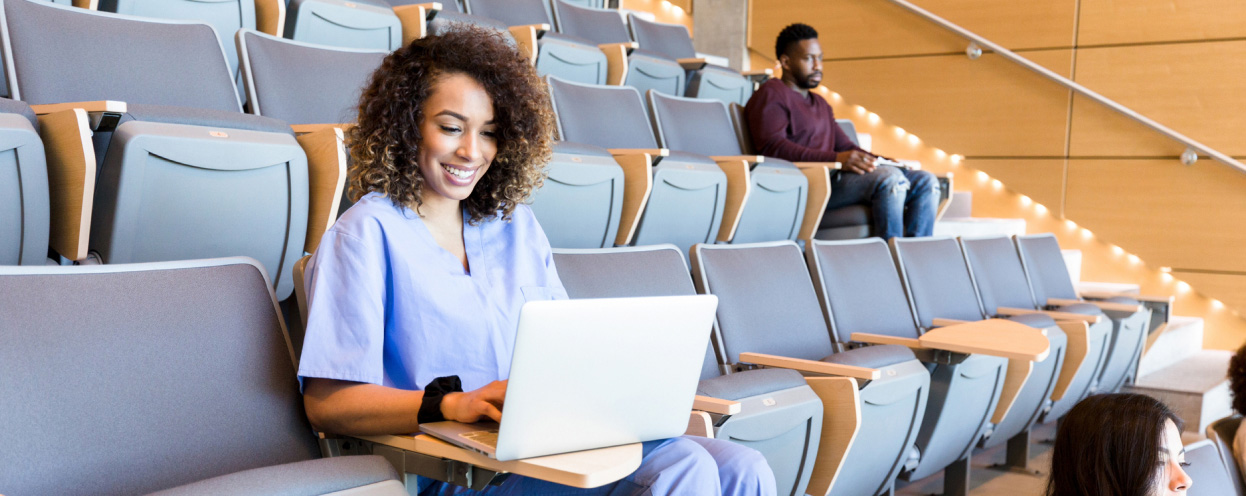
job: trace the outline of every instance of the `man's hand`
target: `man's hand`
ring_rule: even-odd
[[[868,153],[858,150],[851,150],[837,153],[836,161],[842,164],[842,170],[852,172],[858,174],[863,174],[871,172],[875,169],[874,163],[875,157]]]
[[[447,394],[442,400],[441,407],[442,414],[445,419],[466,423],[474,423],[486,417],[500,423],[502,409],[506,391],[507,381],[495,381],[474,391]]]

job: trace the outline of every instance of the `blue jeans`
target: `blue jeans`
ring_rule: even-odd
[[[773,473],[762,455],[753,449],[727,441],[685,436],[664,440],[644,443],[644,455],[639,468],[629,476],[617,482],[593,489],[579,489],[511,474],[500,486],[492,486],[480,493],[444,483],[421,484],[419,496],[483,494],[491,496],[538,494],[542,495],[593,496],[601,495],[620,496],[693,495],[775,496],[777,490]]]
[[[931,172],[904,169],[888,166],[879,166],[869,173],[861,174],[845,171],[838,172],[832,183],[832,193],[827,206],[827,211],[854,204],[871,204],[872,220],[871,233],[884,239],[902,236],[913,237],[932,235],[940,196],[938,181]]]

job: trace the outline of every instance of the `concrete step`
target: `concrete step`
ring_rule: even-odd
[[[1204,323],[1202,318],[1173,316],[1165,327],[1148,337],[1147,346],[1139,363],[1138,377],[1143,377],[1168,367],[1196,354],[1202,350],[1204,333]]]
[[[1026,234],[1026,220],[1018,218],[989,218],[969,217],[945,218],[935,223],[933,235],[938,236],[953,236],[976,237],[1003,235],[1008,236]]]
[[[1173,409],[1185,421],[1185,432],[1200,433],[1212,422],[1232,413],[1232,398],[1226,374],[1229,360],[1234,353],[1223,350],[1200,350],[1194,354],[1168,366],[1140,377],[1136,384],[1122,388],[1126,392],[1141,393],[1157,398]]]

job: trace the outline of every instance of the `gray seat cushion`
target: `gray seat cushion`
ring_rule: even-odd
[[[800,373],[793,370],[783,369],[759,369],[738,372],[700,381],[696,394],[727,400],[737,401],[741,399],[806,385],[806,381]]]
[[[871,368],[883,368],[917,358],[909,348],[898,345],[877,345],[875,346],[866,346],[830,355],[822,359],[823,362]]]
[[[862,204],[857,204],[829,210],[824,215],[818,229],[827,229],[870,224],[872,217],[870,207]]]
[[[21,115],[31,122],[31,124],[38,132],[39,128],[37,117],[31,108],[24,102],[4,98],[0,98],[0,113],[17,114]]]
[[[1092,315],[1101,316],[1105,314],[1096,306],[1090,303],[1074,303],[1076,304],[1067,305],[1056,308],[1057,311],[1075,313],[1085,315]]]
[[[277,119],[240,113],[198,108],[180,107],[157,105],[130,104],[118,125],[133,120],[149,122],[203,126],[288,134],[293,136],[294,132],[288,124]]]
[[[1018,315],[1007,318],[1008,320],[1024,324],[1031,327],[1038,328],[1046,328],[1056,326],[1056,322],[1049,316],[1041,313],[1034,313],[1030,314]]]
[[[221,476],[153,493],[153,496],[162,496],[257,495],[311,496],[346,490],[386,481],[399,481],[399,475],[388,461],[377,455],[349,456],[311,460],[248,470]]]

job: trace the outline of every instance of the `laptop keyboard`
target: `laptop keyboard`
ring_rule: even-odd
[[[498,436],[498,430],[482,430],[480,431],[475,431],[459,434],[463,438],[486,445],[492,448],[496,449]]]

